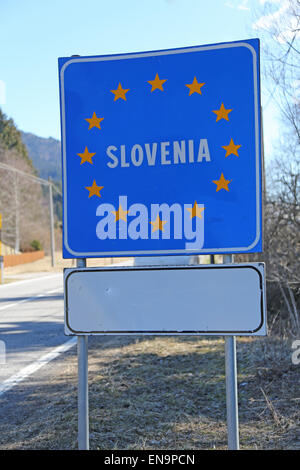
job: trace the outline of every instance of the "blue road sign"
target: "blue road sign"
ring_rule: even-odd
[[[80,257],[259,252],[262,248],[261,213],[261,164],[259,50],[259,40],[252,40],[179,49],[106,56],[59,58],[63,175],[63,246],[65,258]]]

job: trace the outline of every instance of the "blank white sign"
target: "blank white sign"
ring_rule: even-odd
[[[266,335],[266,327],[264,263],[252,263],[250,264],[210,265],[178,267],[165,267],[87,268],[65,269],[65,331],[67,335],[96,334],[169,334]]]

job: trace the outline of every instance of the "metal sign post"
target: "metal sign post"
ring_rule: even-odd
[[[63,194],[63,257],[77,259],[77,269],[65,269],[65,333],[78,336],[78,441],[80,449],[88,449],[87,335],[130,334],[180,334],[225,336],[226,383],[228,438],[228,449],[239,449],[237,390],[236,335],[266,335],[265,288],[264,264],[260,263],[232,264],[233,253],[262,252],[262,186],[259,39],[248,40],[176,49],[90,57],[63,57],[59,59],[60,101],[62,137]],[[123,268],[86,268],[86,257],[135,257],[135,266]],[[194,256],[205,255],[224,255],[224,265],[191,266]],[[239,74],[233,65],[239,63]]]
[[[235,335],[244,336],[266,335],[265,296],[265,276],[263,263],[255,263],[211,265],[196,265],[182,264],[174,257],[168,264],[165,257],[162,265],[157,265],[158,259],[139,259],[135,266],[91,268],[85,267],[85,260],[77,261],[78,268],[67,268],[64,273],[65,289],[65,333],[78,335],[78,440],[80,449],[88,449],[88,412],[87,335],[149,335],[212,335],[225,336],[226,387],[228,435],[228,447],[235,450],[239,449],[238,428],[237,379]]]
[[[239,432],[238,409],[237,375],[236,346],[236,336],[225,336],[225,360],[226,382],[226,394],[227,416],[228,442],[228,450],[239,450]],[[223,263],[233,263],[233,255],[223,255]]]
[[[77,339],[78,369],[78,446],[79,450],[89,450],[89,411],[88,388],[88,335],[78,336]],[[82,268],[86,267],[86,259],[77,259],[77,267]]]
[[[225,337],[225,358],[226,380],[226,394],[227,416],[228,442],[228,450],[239,450],[239,433],[238,410],[237,376],[236,349],[236,336]]]

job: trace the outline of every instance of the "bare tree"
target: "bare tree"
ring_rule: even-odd
[[[5,170],[0,168],[0,211],[2,214],[2,234],[3,242],[15,248],[16,251],[29,249],[31,242],[35,239],[39,241],[45,248],[49,248],[49,237],[48,230],[49,212],[47,199],[45,198],[42,187],[31,180],[12,171]],[[13,150],[4,149],[0,147],[0,162],[29,174],[33,174],[33,169],[19,154]]]
[[[260,31],[262,39],[262,46],[263,70],[269,86],[269,100],[273,99],[277,103],[281,116],[281,125],[282,133],[278,138],[277,146],[273,160],[267,169],[266,176],[267,193],[265,210],[264,255],[267,266],[267,272],[269,284],[269,307],[272,312],[280,311],[281,316],[288,319],[289,329],[292,334],[299,335],[300,331],[299,311],[300,289],[300,271],[299,267],[300,243],[300,95],[300,0],[286,0],[278,1],[265,1],[264,7],[256,21],[255,26]]]
[[[261,34],[263,41],[263,56],[264,72],[270,84],[270,95],[269,99],[274,99],[281,111],[283,125],[291,131],[299,144],[300,142],[300,128],[299,124],[300,110],[300,0],[288,0],[276,1],[266,1],[264,9],[260,13],[255,25]]]

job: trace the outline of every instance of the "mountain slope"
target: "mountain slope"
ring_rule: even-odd
[[[13,151],[17,159],[24,160],[25,164],[29,165],[31,171],[35,171],[32,161],[29,157],[27,149],[22,140],[21,133],[16,127],[13,119],[7,117],[0,108],[0,147],[4,150]]]
[[[37,170],[40,177],[46,179],[50,178],[55,181],[61,181],[61,150],[60,141],[53,138],[45,138],[39,137],[33,134],[21,131],[22,140],[26,147],[34,166]]]
[[[32,160],[28,154],[27,148],[22,139],[21,133],[16,126],[12,118],[8,118],[0,108],[0,161],[2,165],[0,169],[0,212],[2,216],[2,241],[6,244],[14,248],[16,252],[32,250],[32,242],[37,239],[46,250],[49,246],[49,198],[48,194],[46,195],[45,187],[36,183],[25,175],[37,175],[38,171],[35,168]]]

